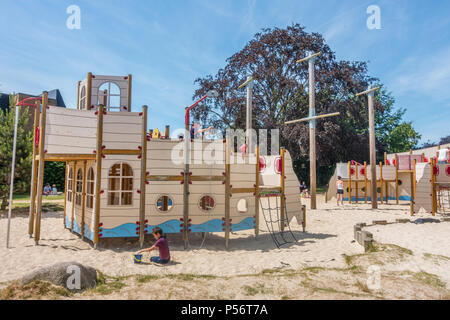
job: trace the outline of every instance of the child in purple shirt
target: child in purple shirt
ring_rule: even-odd
[[[143,249],[136,253],[141,254],[145,252],[150,252],[156,249],[157,247],[159,250],[159,257],[151,257],[150,261],[156,263],[163,264],[167,264],[170,260],[170,253],[169,249],[168,244],[163,233],[162,229],[158,227],[156,227],[152,229],[152,234],[157,241],[156,242],[153,246],[147,249]]]

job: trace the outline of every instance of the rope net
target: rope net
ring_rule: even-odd
[[[281,193],[267,193],[261,195],[260,204],[267,229],[275,245],[279,248],[287,244],[296,242],[297,240],[292,232],[289,222],[289,218],[286,206],[285,204],[285,217],[281,218]],[[283,223],[285,227],[283,231]]]

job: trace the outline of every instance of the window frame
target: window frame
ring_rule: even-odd
[[[67,196],[66,200],[71,203],[73,203],[73,183],[74,181],[73,170],[74,172],[73,167],[69,166],[69,170],[67,180]]]
[[[87,172],[86,181],[86,208],[91,209],[93,209],[94,205],[95,187],[95,171],[93,167],[89,167]],[[90,179],[90,175],[92,172],[92,179]],[[90,206],[90,202],[92,202],[92,206]]]
[[[130,208],[133,207],[134,199],[133,200],[134,192],[134,171],[130,164],[126,162],[117,162],[110,167],[108,171],[108,179],[107,184],[108,182],[107,199],[107,207],[126,207]],[[119,194],[119,204],[110,204],[110,193]],[[122,204],[122,194],[125,193],[131,194],[131,204]],[[116,190],[110,190],[110,183],[111,179],[119,179],[119,188]],[[131,190],[123,190],[123,183],[124,179],[131,179]],[[111,173],[112,168],[117,165],[120,165],[119,170],[120,172],[118,176],[112,176]],[[128,166],[131,172],[131,176],[123,176],[123,167],[124,165]]]
[[[109,80],[104,82],[99,86],[98,93],[98,103],[103,105],[103,101],[100,101],[100,99],[104,99],[105,95],[104,92],[104,88],[102,91],[101,88],[106,84],[108,84],[107,94],[106,95],[107,99],[106,103],[107,102],[105,107],[107,111],[117,112],[118,111],[122,111],[121,100],[121,88],[116,82]],[[111,106],[111,97],[119,97],[119,106]],[[111,94],[111,84],[114,84],[119,90],[119,94]]]

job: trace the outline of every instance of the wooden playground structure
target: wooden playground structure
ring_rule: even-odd
[[[438,157],[436,151],[440,150],[441,146],[413,151],[411,149],[409,153],[384,155],[384,162],[379,163],[376,171],[377,201],[388,204],[391,199],[397,204],[401,201],[408,201],[410,205],[410,211],[411,215],[424,211],[433,215],[440,214],[450,214],[450,163],[437,163]],[[344,201],[351,203],[366,203],[371,202],[371,175],[367,163],[361,164],[354,161],[346,163],[338,163],[334,174],[330,180],[326,196],[326,202],[336,197],[336,178],[340,175],[344,183]]]
[[[259,145],[254,152],[240,153],[235,147],[234,141],[229,138],[219,140],[199,139],[170,139],[168,126],[163,137],[157,129],[149,131],[147,121],[148,107],[143,105],[141,112],[132,112],[131,99],[131,76],[101,76],[88,73],[87,79],[78,82],[77,109],[68,109],[49,106],[47,92],[42,93],[42,101],[35,102],[33,164],[31,182],[31,201],[28,232],[37,244],[41,238],[42,202],[45,162],[52,161],[64,162],[66,166],[64,209],[64,226],[84,239],[91,240],[96,248],[100,240],[106,238],[138,238],[142,247],[145,236],[157,225],[166,233],[181,233],[187,248],[190,233],[223,232],[227,249],[231,232],[253,229],[257,237],[260,229],[260,211],[269,212],[269,216],[263,215],[268,228],[278,247],[288,242],[283,234],[294,215],[304,231],[306,224],[306,212],[299,196],[299,182],[294,172],[291,157],[288,151],[281,148],[279,155],[260,155]],[[277,234],[281,234],[283,241],[276,240]],[[272,208],[273,200],[278,204]]]

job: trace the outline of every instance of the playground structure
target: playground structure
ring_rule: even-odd
[[[409,201],[411,215],[424,211],[433,215],[437,213],[450,214],[450,164],[437,163],[438,151],[442,148],[446,148],[450,145],[441,146],[406,152],[399,154],[384,155],[384,163],[379,163],[376,171],[377,201],[388,203],[392,199],[397,204],[401,201]],[[336,197],[336,179],[340,175],[344,183],[344,200],[350,203],[367,202],[371,201],[370,192],[370,186],[371,176],[367,163],[361,164],[351,161],[346,164],[342,163],[337,164],[336,170],[330,181],[326,196],[326,202]]]
[[[187,248],[190,233],[224,232],[227,248],[231,232],[254,229],[257,237],[260,229],[260,211],[269,211],[270,215],[262,215],[277,246],[288,243],[284,233],[294,215],[305,231],[305,211],[299,196],[299,182],[294,172],[289,152],[282,148],[277,156],[260,155],[259,145],[254,152],[242,153],[235,150],[234,141],[229,138],[224,140],[190,139],[186,140],[170,139],[168,126],[163,137],[157,129],[150,131],[147,127],[147,106],[143,106],[142,112],[132,112],[131,99],[131,75],[122,77],[93,75],[89,73],[85,80],[78,82],[78,94],[77,109],[66,109],[49,106],[47,92],[42,93],[42,101],[37,101],[35,111],[33,161],[29,228],[28,232],[38,245],[41,232],[43,178],[45,161],[66,162],[66,175],[64,209],[64,226],[82,237],[91,240],[96,248],[100,240],[106,238],[138,238],[142,247],[145,235],[158,225],[166,234],[181,233]],[[273,201],[278,202],[274,209],[271,205]],[[282,237],[283,241],[277,240],[278,235]]]

